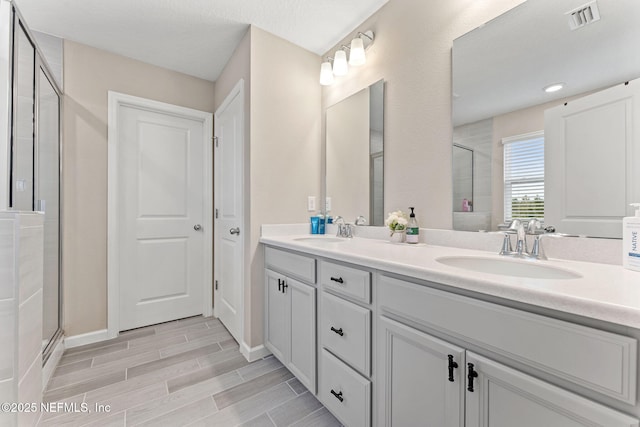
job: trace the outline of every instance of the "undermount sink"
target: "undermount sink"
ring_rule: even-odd
[[[347,241],[348,239],[336,237],[319,235],[320,236],[314,236],[294,238],[293,240],[308,243],[339,243]]]
[[[507,276],[540,279],[556,280],[573,279],[582,277],[581,275],[572,271],[547,265],[541,264],[541,261],[531,260],[504,259],[488,258],[467,256],[436,257],[436,261],[442,264],[472,271]]]

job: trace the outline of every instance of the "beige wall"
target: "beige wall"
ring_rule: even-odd
[[[251,289],[251,305],[245,307],[252,315],[250,335],[245,335],[250,346],[263,344],[263,304],[264,272],[262,248],[258,244],[261,224],[308,222],[306,207],[307,196],[314,195],[319,198],[321,174],[320,167],[321,146],[320,137],[321,91],[318,79],[320,57],[256,27],[251,28],[251,104],[250,201],[251,241],[247,249],[251,255],[251,278],[247,282]]]
[[[340,44],[348,44],[356,31],[373,30],[377,39],[367,52],[367,64],[357,69],[351,69],[348,74],[323,90],[323,109],[382,78],[385,83],[385,212],[415,206],[418,220],[422,226],[433,228],[452,228],[451,148],[452,135],[451,114],[451,47],[454,39],[519,4],[523,0],[496,0],[488,1],[466,0],[432,1],[416,0],[390,0],[383,8],[349,34]],[[333,56],[334,48],[326,55]],[[336,213],[340,206],[332,206]]]
[[[107,325],[107,93],[111,90],[205,111],[212,112],[214,107],[214,83],[171,71],[70,41],[64,41],[64,81],[63,164],[63,305],[64,327],[67,336],[105,329]]]

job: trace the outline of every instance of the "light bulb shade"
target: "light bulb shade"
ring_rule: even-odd
[[[344,50],[339,50],[334,54],[333,73],[336,76],[345,76],[348,72],[348,66],[347,62],[346,53]]]
[[[324,62],[321,64],[320,77],[320,84],[324,86],[333,84],[334,78],[331,63],[327,61],[328,62]]]
[[[354,66],[361,66],[365,64],[366,60],[364,45],[363,39],[361,37],[357,37],[352,40],[350,48],[349,65]]]

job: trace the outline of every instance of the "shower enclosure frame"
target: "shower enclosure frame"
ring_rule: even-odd
[[[0,176],[0,210],[13,210],[11,194],[13,166],[14,161],[12,147],[18,135],[14,118],[18,102],[17,96],[18,82],[16,77],[18,70],[18,62],[15,56],[16,42],[15,31],[22,30],[34,49],[33,88],[33,181],[32,210],[40,209],[36,202],[39,189],[37,180],[39,171],[38,165],[39,141],[40,72],[42,71],[57,96],[58,106],[57,128],[58,134],[58,163],[57,167],[58,177],[58,243],[57,248],[58,268],[57,283],[58,287],[57,316],[58,324],[56,330],[42,349],[43,365],[46,364],[54,349],[63,336],[63,319],[62,302],[63,298],[62,273],[63,266],[62,262],[63,208],[63,178],[62,174],[63,152],[63,130],[62,126],[63,108],[63,93],[55,80],[41,49],[23,17],[13,2],[6,0],[0,0],[0,121],[8,124],[7,131],[0,133],[0,163],[8,166]]]

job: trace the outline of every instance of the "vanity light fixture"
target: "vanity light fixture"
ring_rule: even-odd
[[[334,81],[334,76],[331,62],[332,58],[327,58],[326,61],[321,64],[320,77],[320,84],[324,86],[331,85]]]
[[[353,39],[351,43],[349,61],[349,65],[354,66],[360,66],[365,64],[366,62],[365,50],[371,45],[374,39],[374,33],[370,30],[364,33],[358,31],[356,38]]]
[[[369,30],[365,32],[358,32],[353,40],[351,41],[350,46],[341,45],[335,53],[333,58],[328,58],[321,64],[320,77],[320,84],[324,86],[331,85],[334,80],[334,76],[343,76],[348,73],[349,65],[354,66],[360,66],[366,63],[365,51],[374,41],[374,32]],[[347,60],[347,50],[350,50],[348,62]]]
[[[345,76],[348,72],[348,66],[346,54],[345,50],[341,49],[335,53],[334,57],[333,70],[333,74],[336,76]]]
[[[554,83],[543,88],[543,90],[547,93],[551,93],[556,92],[564,88],[564,83]]]

